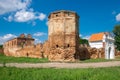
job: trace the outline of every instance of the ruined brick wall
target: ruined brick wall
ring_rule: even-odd
[[[39,45],[29,47],[25,47],[18,50],[16,52],[17,57],[27,57],[38,58],[42,58],[41,49],[40,43]]]
[[[90,58],[94,59],[101,58],[105,58],[105,52],[104,48],[97,49],[95,48],[88,48],[88,50],[90,54]]]
[[[115,49],[115,56],[120,56],[120,51],[119,51]]]
[[[79,56],[81,60],[87,59],[91,59],[104,58],[105,57],[105,53],[104,48],[96,49],[98,48],[92,48],[88,46],[80,45],[79,50],[79,51],[78,55],[79,53],[78,57]]]
[[[75,61],[74,54],[75,54],[74,49],[70,48],[64,48],[66,49],[59,48],[54,49],[53,47],[50,51],[48,58],[50,61]]]
[[[42,48],[41,44],[38,44],[34,46],[27,46],[16,48],[8,48],[6,49],[5,47],[4,51],[6,56],[10,56],[19,57],[26,57],[39,58],[43,58],[42,49]]]
[[[4,46],[4,54],[7,56],[16,56],[14,57],[22,55],[21,56],[23,55],[20,54],[16,54],[16,51],[19,50],[23,49],[23,47],[29,47],[34,46],[34,39],[30,37],[32,36],[28,35],[27,37],[23,34],[22,33],[19,37],[12,39],[4,43],[3,48]]]
[[[49,23],[48,25],[49,29],[49,33],[48,40],[50,44],[50,48],[61,47],[67,47],[71,46],[73,47],[77,46],[77,43],[79,35],[78,23],[79,19],[78,15],[76,13],[68,11],[58,11],[51,13],[49,17]]]
[[[3,47],[6,48],[15,48],[27,46],[33,46],[34,44],[34,39],[29,35],[31,34],[27,35],[27,37],[23,34],[22,33],[19,37],[12,39],[4,43]]]
[[[50,44],[47,40],[43,45],[41,53],[42,53],[44,58],[48,58],[50,52],[50,48],[49,47]]]
[[[57,60],[55,61],[59,60],[57,61],[61,60],[65,60],[67,58],[63,57],[59,57],[65,55],[70,55],[70,54],[74,57],[72,58],[75,59],[74,55],[75,55],[78,49],[79,45],[78,46],[79,40],[79,27],[78,29],[79,25],[78,26],[79,22],[78,24],[79,20],[79,17],[75,12],[67,11],[58,11],[51,13],[48,18],[49,18],[48,26],[49,30],[48,42],[49,44],[49,54],[48,56],[50,60]],[[70,53],[68,53],[69,51]]]

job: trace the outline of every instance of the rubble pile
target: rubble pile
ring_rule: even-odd
[[[116,50],[115,51],[115,56],[120,56],[120,51]]]
[[[75,54],[74,50],[73,50],[69,48],[65,49],[59,48],[55,49],[50,50],[50,52],[48,58],[50,61],[74,61],[75,60],[74,57],[74,52]]]
[[[102,48],[98,49],[94,48],[88,48],[88,52],[90,53],[90,58],[95,59],[100,58],[104,58],[105,54],[104,56],[104,49]]]

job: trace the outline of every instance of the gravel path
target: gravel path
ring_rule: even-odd
[[[94,68],[103,67],[107,67],[120,66],[120,61],[112,61],[108,62],[104,62],[92,63],[60,63],[56,62],[48,63],[6,63],[5,66],[7,67],[11,67],[24,68]],[[2,64],[0,64],[1,67],[5,65]]]

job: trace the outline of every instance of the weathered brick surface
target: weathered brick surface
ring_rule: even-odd
[[[57,11],[55,12],[54,12],[50,14],[48,19],[49,19],[48,25],[49,31],[49,35],[48,40],[49,48],[48,52],[49,54],[48,56],[49,60],[56,61],[65,61],[70,60],[68,61],[76,60],[74,59],[78,57],[75,57],[76,53],[77,51],[78,53],[79,44],[78,46],[79,42],[79,28],[78,28],[79,17],[75,12],[67,11]]]
[[[120,51],[116,50],[115,51],[115,56],[120,56]]]

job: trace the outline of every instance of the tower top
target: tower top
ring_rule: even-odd
[[[51,14],[56,14],[61,13],[65,13],[69,14],[70,13],[75,14],[79,19],[79,17],[76,12],[68,10],[60,10],[52,12],[48,15],[48,18],[50,18]]]

